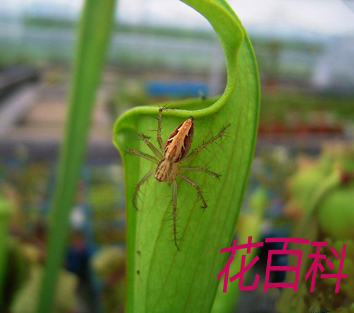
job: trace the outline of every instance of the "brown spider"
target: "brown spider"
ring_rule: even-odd
[[[213,172],[201,167],[181,167],[180,164],[192,158],[208,145],[212,143],[223,135],[226,129],[230,124],[223,127],[219,133],[195,149],[188,155],[187,155],[191,146],[193,137],[194,129],[193,117],[190,117],[178,126],[169,136],[164,147],[161,136],[162,112],[165,109],[159,108],[157,138],[160,149],[158,149],[150,142],[148,137],[140,133],[139,136],[155,155],[153,156],[137,150],[126,150],[126,153],[134,154],[142,157],[152,162],[157,164],[157,167],[151,170],[140,180],[135,189],[133,197],[133,205],[138,210],[136,202],[138,193],[141,186],[145,182],[155,173],[155,178],[160,182],[167,182],[173,185],[173,191],[172,195],[173,205],[173,230],[175,246],[180,250],[177,241],[177,231],[176,227],[177,215],[177,187],[176,176],[178,176],[196,189],[202,203],[202,208],[207,208],[207,204],[203,196],[199,185],[183,174],[179,170],[201,171],[218,178],[222,175]]]

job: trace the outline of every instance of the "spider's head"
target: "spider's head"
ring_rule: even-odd
[[[172,163],[165,159],[158,164],[158,165],[156,169],[155,177],[159,182],[163,182],[168,180],[171,176],[172,172]]]

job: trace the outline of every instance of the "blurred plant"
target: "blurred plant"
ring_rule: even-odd
[[[75,59],[72,66],[74,70],[71,85],[71,91],[69,103],[68,117],[63,145],[61,153],[56,191],[52,211],[52,224],[48,247],[48,256],[40,294],[37,312],[42,313],[51,312],[58,276],[63,259],[68,230],[70,212],[74,204],[74,200],[81,172],[87,140],[93,105],[95,101],[95,97],[111,31],[113,27],[115,0],[100,1],[86,0],[84,6],[79,28]]]
[[[1,312],[8,312],[11,304],[14,300],[17,293],[21,288],[29,276],[29,270],[27,262],[28,260],[26,259],[22,249],[22,245],[18,239],[10,236],[8,240],[7,252],[6,259],[6,270],[3,290],[1,294]]]
[[[0,296],[0,309],[1,311],[3,289],[6,273],[8,246],[8,235],[9,227],[11,216],[13,212],[13,205],[10,200],[4,198],[0,192]]]
[[[195,312],[211,310],[218,283],[217,275],[225,264],[227,256],[220,254],[220,249],[230,244],[246,187],[253,157],[258,122],[259,102],[259,82],[257,65],[249,38],[239,19],[226,2],[222,0],[186,0],[185,3],[196,9],[208,19],[218,35],[225,55],[227,68],[227,85],[224,93],[219,99],[196,99],[170,103],[169,106],[180,110],[164,110],[162,134],[164,138],[185,119],[192,115],[195,123],[194,142],[196,146],[229,123],[229,138],[223,140],[218,147],[214,146],[212,152],[202,151],[194,164],[205,167],[211,166],[212,170],[223,174],[219,182],[214,182],[197,172],[192,175],[208,196],[208,207],[205,212],[201,209],[194,189],[182,183],[179,187],[178,201],[181,239],[179,252],[171,241],[171,235],[166,220],[170,206],[171,188],[166,184],[160,184],[156,181],[142,187],[142,198],[138,213],[131,203],[135,186],[145,173],[152,169],[153,164],[126,154],[124,149],[135,149],[149,152],[137,139],[137,133],[155,129],[158,107],[139,107],[126,112],[117,120],[114,130],[114,141],[121,154],[125,169],[127,224],[127,312],[173,312],[188,311]]]
[[[290,198],[286,213],[296,219],[293,237],[307,238],[311,241],[326,241],[330,245],[322,249],[321,253],[331,256],[330,247],[334,246],[337,251],[341,251],[343,243],[348,244],[344,261],[343,274],[349,274],[349,278],[341,281],[339,293],[334,293],[335,285],[335,279],[317,279],[314,292],[310,293],[311,280],[305,281],[303,277],[310,267],[312,259],[307,257],[308,253],[314,252],[314,248],[309,246],[304,249],[299,246],[295,248],[303,250],[303,259],[298,292],[293,292],[291,288],[285,288],[277,304],[279,311],[283,313],[298,312],[306,312],[310,309],[314,311],[324,309],[334,312],[352,312],[354,305],[353,291],[354,287],[354,240],[353,223],[354,217],[353,213],[354,185],[354,147],[343,144],[330,144],[324,148],[322,155],[318,160],[307,161],[302,158],[298,171],[290,178],[289,185]],[[339,267],[339,260],[329,257],[335,267],[333,271]],[[287,275],[287,281],[293,281],[293,275]]]
[[[253,179],[258,183],[263,186],[267,186],[267,188],[273,191],[285,198],[285,184],[288,177],[294,172],[295,168],[295,160],[289,154],[286,148],[279,146],[273,147],[272,145],[271,149],[265,149],[258,151],[254,163],[252,175],[254,176]]]
[[[104,312],[123,312],[124,308],[125,290],[125,269],[126,255],[124,250],[117,246],[103,247],[98,253],[97,251],[92,261],[92,266],[97,276],[103,280],[103,298]]]
[[[117,202],[116,186],[112,184],[112,183],[108,181],[108,182],[97,184],[91,187],[90,191],[89,200],[95,210],[102,210],[102,208],[110,207]]]
[[[252,235],[252,242],[259,242],[261,235],[263,215],[268,202],[266,189],[262,188],[259,188],[251,194],[249,199],[250,213],[243,213],[241,214],[236,227],[237,233],[237,239],[239,244],[243,244],[247,242],[248,237]],[[223,278],[219,284],[218,290],[214,302],[211,313],[222,313],[233,312],[239,298],[240,294],[239,286],[236,282],[228,285],[228,289],[226,293],[223,293]],[[234,260],[230,267],[230,273],[234,274],[238,273],[241,266],[242,251],[238,251]],[[257,250],[252,248],[251,253],[247,254],[245,264],[249,264],[255,256]],[[250,271],[247,271],[243,279],[246,279]]]
[[[127,110],[133,108],[134,106],[138,106],[150,104],[152,99],[146,92],[144,88],[144,82],[135,80],[129,80],[125,78],[121,78],[118,82],[119,88],[115,89],[111,98],[108,102],[107,106],[112,116],[118,116]]]
[[[18,313],[35,312],[37,304],[38,295],[43,271],[42,260],[43,262],[43,250],[35,243],[31,242],[22,242],[17,238],[10,236],[7,241],[7,249],[5,258],[7,263],[4,282],[4,289],[1,295],[1,312],[11,312]],[[62,269],[59,276],[59,280],[52,312],[68,313],[73,312],[77,304],[76,297],[77,277]]]
[[[37,302],[38,296],[42,280],[43,270],[42,266],[36,262],[31,264],[29,270],[29,276],[17,294],[11,306],[11,312],[16,313],[31,313],[36,312]],[[73,313],[77,306],[76,292],[78,281],[75,275],[64,270],[61,270],[58,279],[58,288],[56,289],[53,307],[50,312],[57,313]],[[34,255],[37,253],[33,250]]]
[[[344,124],[352,124],[354,116],[352,107],[353,97],[349,95],[345,96],[336,94],[320,94],[286,89],[273,93],[266,91],[262,93],[262,107],[267,109],[261,110],[260,117],[260,124],[259,129],[260,133],[279,133],[277,134],[292,133],[297,136],[301,133],[342,133]]]

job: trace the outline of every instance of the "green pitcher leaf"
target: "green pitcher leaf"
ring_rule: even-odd
[[[204,210],[194,188],[185,182],[178,180],[178,204],[179,252],[174,244],[170,217],[172,210],[172,186],[158,181],[152,177],[142,186],[137,210],[133,207],[132,200],[136,185],[145,174],[157,165],[136,155],[126,154],[126,149],[134,149],[152,154],[143,141],[138,140],[138,134],[142,133],[150,137],[153,144],[157,145],[156,135],[158,110],[157,106],[135,108],[125,113],[118,119],[114,128],[114,142],[121,154],[125,170],[127,225],[128,281],[127,312],[206,312],[210,311],[219,281],[217,275],[225,265],[228,255],[220,254],[220,249],[230,245],[247,183],[253,157],[257,131],[260,99],[258,70],[253,50],[247,34],[238,18],[226,2],[221,0],[187,0],[183,1],[198,11],[208,19],[219,37],[224,52],[227,69],[227,85],[223,95],[216,99],[195,99],[167,104],[174,108],[163,111],[162,136],[164,141],[178,125],[190,116],[194,117],[194,137],[192,145],[193,149],[216,134],[229,123],[227,134],[185,164],[207,168],[222,175],[219,180],[202,172],[189,172],[184,173],[198,184],[206,198],[209,207]]]

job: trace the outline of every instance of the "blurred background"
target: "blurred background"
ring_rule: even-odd
[[[124,187],[120,157],[111,140],[113,123],[121,113],[132,107],[192,97],[211,97],[222,93],[226,83],[226,71],[223,54],[217,38],[208,23],[197,13],[179,1],[147,0],[119,0],[114,31],[93,118],[86,162],[77,191],[77,202],[72,211],[70,237],[67,247],[66,260],[60,278],[56,312],[122,312],[124,306],[125,236]],[[267,204],[259,224],[259,241],[266,237],[291,236],[296,222],[306,211],[307,204],[304,193],[317,187],[331,167],[352,168],[354,126],[354,2],[349,0],[229,0],[231,5],[248,31],[257,56],[262,88],[261,111],[256,154],[241,219],[253,213],[251,197],[260,188],[266,192]],[[46,257],[45,244],[56,177],[56,164],[66,117],[66,106],[76,32],[82,1],[58,0],[4,0],[0,6],[0,211],[3,239],[8,235],[9,243],[7,251],[0,255],[0,267],[6,259],[6,271],[0,272],[3,308],[12,308],[13,312],[30,312],[40,283],[41,267]],[[239,312],[276,312],[275,301],[281,297],[278,289],[263,293],[261,286],[258,291],[241,293],[235,304]],[[336,239],[345,240],[354,238],[330,230],[326,235]],[[331,228],[324,221],[327,216],[319,218],[320,227]],[[259,251],[261,261],[266,259],[266,251]],[[281,282],[286,274],[271,278]],[[337,209],[340,204],[336,203],[329,208]],[[343,212],[350,207],[343,203]]]

